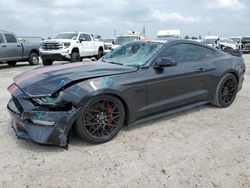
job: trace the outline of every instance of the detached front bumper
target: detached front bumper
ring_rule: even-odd
[[[16,135],[19,139],[23,139],[35,142],[40,144],[53,145],[64,147],[67,147],[68,141],[68,136],[71,128],[73,124],[78,116],[80,109],[74,108],[67,112],[63,111],[37,111],[34,106],[34,110],[27,111],[24,109],[23,102],[17,100],[19,99],[12,98],[9,102],[7,106],[9,112],[12,118],[12,127],[15,131]],[[27,106],[32,106],[32,103]],[[25,103],[29,103],[27,100]]]

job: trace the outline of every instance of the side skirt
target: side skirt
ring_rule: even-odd
[[[169,110],[165,112],[160,113],[155,115],[146,117],[138,120],[134,122],[133,122],[127,126],[133,126],[139,124],[144,123],[151,120],[159,118],[166,116],[167,116],[180,112],[188,110],[193,108],[196,107],[206,104],[210,103],[210,101],[204,101],[200,102],[184,106],[179,108],[174,108],[176,109]]]

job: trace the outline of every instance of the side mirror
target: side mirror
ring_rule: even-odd
[[[79,41],[80,43],[86,40],[84,39],[86,38],[80,38]]]
[[[161,68],[165,67],[176,66],[177,64],[176,60],[172,58],[162,57],[160,58],[158,58],[156,64],[155,63],[155,68]]]

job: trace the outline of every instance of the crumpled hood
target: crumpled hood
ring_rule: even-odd
[[[78,62],[80,63],[65,64],[61,65],[57,65],[45,67],[40,67],[24,73],[14,78],[14,83],[23,91],[30,96],[35,96],[50,95],[54,93],[67,84],[73,81],[79,81],[91,78],[106,76],[117,74],[127,73],[137,71],[138,68],[134,67],[130,67],[121,65],[117,65],[109,63],[99,62]]]

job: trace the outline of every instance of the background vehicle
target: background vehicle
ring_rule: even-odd
[[[212,47],[215,47],[219,49],[224,50],[224,49],[229,48],[235,50],[240,50],[240,44],[237,44],[239,43],[233,41],[232,39],[226,38],[220,38],[214,42],[214,46]]]
[[[18,40],[23,43],[33,43],[40,44],[43,39],[42,37],[30,36],[18,36]]]
[[[88,142],[95,143],[102,143],[110,140],[115,137],[124,125],[131,125],[192,108],[204,104],[211,103],[219,107],[227,107],[232,104],[243,83],[245,70],[245,65],[242,57],[233,56],[212,47],[188,40],[172,40],[164,43],[160,41],[138,41],[132,42],[115,49],[96,62],[92,62],[58,65],[58,66],[36,69],[15,77],[14,82],[8,89],[13,97],[9,102],[8,108],[14,119],[12,123],[18,137],[32,140],[39,143],[64,146],[68,144],[69,133],[73,125],[79,136]]]
[[[19,42],[15,34],[11,32],[3,31],[0,30],[0,63],[7,63],[7,64],[12,66],[16,65],[17,62],[25,61],[29,61],[30,66],[31,65],[35,65],[39,64],[39,43],[23,43]]]
[[[239,44],[241,51],[242,49],[242,37],[238,36],[232,36],[234,37],[230,37],[230,39]]]
[[[211,48],[213,46],[215,41],[219,39],[219,37],[217,36],[205,36],[204,39],[204,44],[206,44],[210,46]]]
[[[114,43],[114,39],[113,39],[105,38],[107,39],[102,39],[100,40],[104,42],[104,50],[105,48],[104,52],[105,54],[112,50],[112,44]]]
[[[113,49],[114,49],[121,46],[122,45],[129,43],[129,42],[141,40],[143,37],[142,38],[141,33],[133,31],[131,32],[127,32],[126,34],[119,36],[116,37],[113,43],[112,48]]]
[[[157,34],[157,38],[159,39],[174,38],[179,38],[181,37],[181,33],[180,30],[159,30]]]
[[[90,57],[94,57],[98,59],[103,56],[104,52],[104,43],[100,41],[94,39],[92,35],[87,33],[81,32],[64,32],[66,33],[61,33],[56,36],[55,39],[46,40],[42,42],[41,43],[40,50],[40,54],[44,65],[52,65],[54,60],[55,61],[63,61],[68,60],[71,62],[76,62],[80,61],[84,58]]]
[[[250,36],[248,37],[243,37],[241,41],[242,43],[242,49],[243,53],[249,53],[250,51]]]

